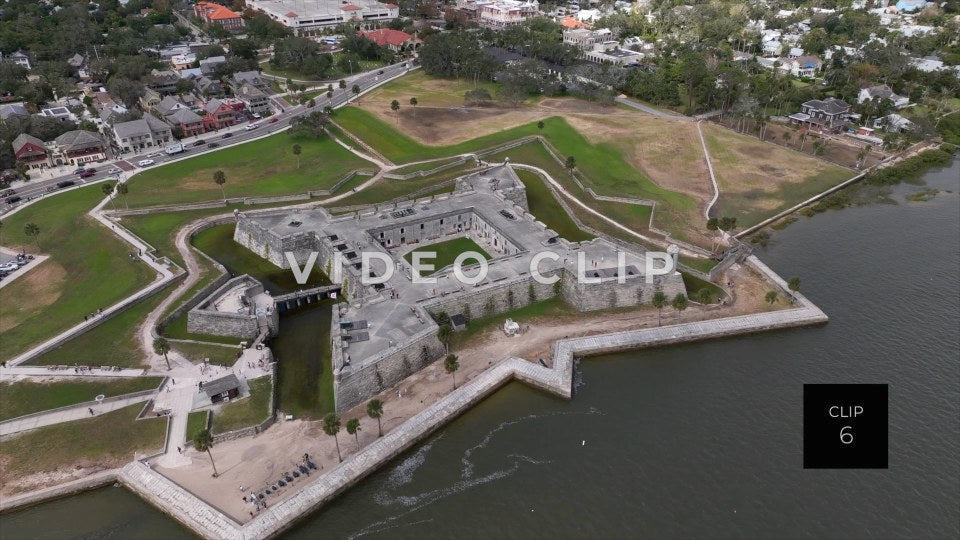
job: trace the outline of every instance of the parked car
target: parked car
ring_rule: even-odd
[[[57,185],[60,189],[72,186],[76,184],[76,182],[71,180],[67,180],[56,183],[58,184]]]
[[[16,193],[14,189],[7,189],[1,192],[0,193],[0,197],[7,197]]]
[[[119,174],[123,172],[123,170],[122,169],[118,167],[114,167],[108,171],[108,174]]]
[[[252,113],[252,118],[258,120],[262,118],[262,116],[258,113],[254,113],[253,115]]]
[[[278,120],[278,118],[274,117],[268,121],[269,124],[273,124],[277,122]]]
[[[0,264],[0,271],[9,272],[13,272],[21,267],[15,262],[11,262]]]
[[[89,169],[84,171],[79,174],[79,177],[85,179],[91,177],[95,175],[96,171],[92,169]]]
[[[219,147],[219,143],[213,142],[209,143],[208,143],[207,147],[210,148],[215,148]]]
[[[383,70],[379,70],[378,73],[378,75],[382,75],[384,72]]]
[[[137,162],[138,166],[142,167],[146,167],[154,164],[155,162],[154,160],[150,159],[145,159]]]
[[[227,132],[229,133],[225,133],[222,137],[222,139],[227,139],[232,137],[233,135],[233,133]]]
[[[5,199],[5,203],[9,205],[15,204],[16,203],[22,200],[22,197],[15,195],[8,197]]]
[[[252,123],[250,124],[249,124],[244,128],[248,131],[250,131],[258,128],[259,127],[260,127],[258,123]]]
[[[205,141],[201,140],[196,140],[198,141],[194,142],[192,146],[199,147],[199,146],[203,146],[205,143]]]
[[[82,166],[73,171],[73,174],[78,174],[82,173],[85,169],[86,168]]]

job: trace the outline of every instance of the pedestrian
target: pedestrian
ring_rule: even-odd
[[[177,448],[178,452],[178,453],[182,454],[183,452],[182,448],[178,446]]]
[[[94,415],[94,412],[92,408],[88,408],[89,413],[91,416]]]

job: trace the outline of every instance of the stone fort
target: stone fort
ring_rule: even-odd
[[[648,304],[658,290],[670,297],[686,292],[681,274],[675,271],[646,279],[648,253],[626,250],[602,238],[570,243],[529,213],[525,187],[508,163],[458,178],[453,193],[412,201],[375,206],[338,216],[321,207],[238,212],[234,240],[281,268],[291,268],[286,255],[290,252],[300,268],[317,252],[316,263],[329,276],[338,276],[343,301],[334,305],[330,331],[336,407],[338,412],[349,409],[428,365],[444,354],[434,316],[443,313],[467,320],[494,315],[560,295],[575,310],[588,311]],[[434,283],[415,283],[412,265],[403,257],[409,251],[459,237],[469,237],[490,255],[484,280],[470,284],[455,279],[453,265],[433,270]],[[377,252],[384,258],[370,258],[366,277],[386,279],[384,283],[364,284],[363,252]],[[480,262],[462,266],[467,277],[478,276]],[[536,262],[538,273],[554,283],[540,283],[531,273],[531,262]],[[654,268],[664,268],[664,262],[651,259]],[[544,251],[554,252],[556,258],[541,258]]]

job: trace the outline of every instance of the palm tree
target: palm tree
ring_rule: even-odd
[[[415,97],[411,97],[409,101],[410,105],[413,107],[414,115],[415,117],[415,111],[416,107],[418,104],[418,99]]]
[[[687,309],[688,305],[688,300],[686,296],[682,293],[678,293],[672,300],[672,306],[677,312],[678,318],[678,322],[680,322],[681,318],[680,316],[683,310]]]
[[[226,200],[225,193],[224,185],[226,182],[226,178],[225,173],[221,170],[216,170],[213,175],[214,182],[219,186],[222,192],[223,199]]]
[[[341,427],[341,419],[334,413],[329,413],[323,418],[322,427],[323,431],[328,435],[332,436],[335,440],[338,457],[339,461],[342,462],[337,435]]]
[[[662,310],[667,304],[667,298],[666,294],[662,291],[657,291],[654,295],[652,299],[652,303],[654,307],[658,309],[658,326],[661,326],[661,320]]]
[[[800,142],[801,142],[799,150],[800,151],[802,152],[807,138],[807,133],[808,132],[804,131],[800,133]]]
[[[168,358],[168,354],[171,349],[169,342],[165,338],[161,336],[154,339],[153,344],[153,348],[156,354],[163,355],[167,365],[169,371],[172,369]]]
[[[41,231],[39,226],[36,223],[30,222],[24,225],[24,234],[33,238],[39,252],[40,248],[38,237]]]
[[[800,278],[795,276],[791,278],[788,282],[788,288],[792,291],[796,292],[799,291],[801,282]]]
[[[449,341],[453,333],[453,329],[450,324],[444,324],[440,326],[438,332],[438,340],[443,343],[446,351],[449,352]]]
[[[788,145],[792,137],[792,133],[788,130],[783,132],[781,136],[785,143],[785,145]]]
[[[354,435],[356,440],[357,448],[358,453],[360,449],[358,434],[361,429],[360,423],[359,419],[354,418],[347,421],[346,427],[346,431],[350,434]]]
[[[218,473],[216,469],[215,463],[210,450],[214,445],[213,437],[208,429],[204,429],[198,433],[193,440],[194,446],[198,451],[207,452],[214,470],[213,477],[217,477]]]
[[[778,294],[776,291],[770,290],[772,291],[767,292],[765,296],[765,300],[771,305],[778,301]]]
[[[129,209],[128,203],[126,195],[127,195],[129,191],[128,186],[124,183],[117,183],[115,188],[117,193],[123,197],[125,208]]]
[[[371,399],[367,405],[367,415],[371,418],[377,419],[378,425],[378,437],[382,437],[382,430],[381,419],[383,415],[383,404],[381,400],[377,399]]]
[[[444,361],[444,366],[446,371],[452,375],[453,379],[453,388],[456,389],[455,373],[459,368],[459,364],[457,355],[452,354],[448,354]]]
[[[396,114],[397,123],[399,124],[399,115],[400,105],[398,100],[393,100],[391,103],[391,110],[395,112]]]
[[[300,167],[300,156],[302,152],[302,147],[298,144],[294,144],[292,148],[292,153],[296,156],[297,160],[297,169],[301,168]]]
[[[114,191],[114,185],[108,182],[101,185],[101,190],[105,197],[110,198],[111,205],[115,211],[115,202],[111,196]]]

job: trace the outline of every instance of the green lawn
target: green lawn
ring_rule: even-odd
[[[295,138],[286,131],[275,135],[147,170],[135,175],[128,181],[129,189],[128,202],[131,207],[142,207],[219,200],[224,198],[220,188],[213,180],[214,171],[221,170],[225,173],[227,183],[223,186],[226,197],[257,197],[299,194],[312,190],[328,189],[353,170],[376,168],[373,164],[362,159],[345,149],[332,139]],[[299,166],[292,150],[295,143],[302,147]]]
[[[5,479],[72,466],[77,463],[83,463],[88,466],[95,462],[107,467],[115,467],[130,461],[136,452],[141,455],[162,450],[166,433],[167,417],[154,418],[137,421],[136,417],[144,404],[135,404],[97,417],[43,427],[0,442],[0,460],[3,464],[2,471]]]
[[[332,300],[326,300],[309,306],[285,312],[281,319],[281,334],[271,339],[269,344],[277,360],[277,382],[276,393],[277,409],[297,417],[320,419],[327,413],[334,412],[334,386],[329,332]]]
[[[581,230],[558,202],[553,193],[542,178],[534,172],[523,170],[516,170],[517,174],[525,186],[527,199],[530,213],[560,235],[564,239],[575,242],[590,240],[593,236]]]
[[[460,254],[469,251],[473,251],[479,253],[488,261],[492,258],[486,251],[473,240],[467,237],[461,237],[431,244],[421,245],[405,254],[404,258],[407,262],[412,264],[413,254],[417,252],[435,252],[437,257],[430,259],[422,259],[422,264],[433,265],[435,272],[441,270],[447,266],[452,265]],[[464,264],[475,264],[479,262],[472,258],[464,262]]]
[[[213,364],[226,365],[232,365],[236,360],[236,354],[239,349],[237,346],[232,347],[228,347],[211,344],[192,343],[184,342],[172,342],[171,346],[194,364],[199,363],[206,359]],[[234,338],[232,345],[237,345],[240,340]]]
[[[210,415],[209,411],[197,411],[188,413],[188,421],[186,435],[186,441],[193,441],[199,433],[208,428],[208,419]]]
[[[94,381],[71,381],[40,383],[30,381],[8,382],[0,382],[0,421],[7,420],[31,413],[48,410],[93,400],[102,393],[106,398],[156,388],[163,379],[159,377],[144,377],[142,378],[113,378]]]
[[[149,313],[158,306],[173,289],[168,287],[141,301],[99,325],[48,351],[28,362],[32,365],[104,365],[126,367],[143,367],[144,357],[140,349],[138,331],[140,325]]]
[[[3,219],[4,246],[24,249],[33,253],[38,252],[32,238],[25,236],[24,225],[35,222],[40,228],[40,251],[52,257],[14,282],[0,289],[0,359],[7,359],[83,321],[85,315],[93,313],[99,308],[106,308],[147,285],[154,277],[154,272],[138,259],[131,260],[129,247],[85,214],[103,198],[99,184],[61,194],[39,202]]]
[[[682,277],[686,288],[688,297],[697,300],[697,295],[700,290],[705,288],[711,292],[711,303],[715,303],[722,299],[726,296],[722,288],[715,284],[701,279],[685,272],[681,272]]]
[[[269,406],[272,384],[271,376],[265,376],[248,381],[250,389],[250,396],[224,405],[212,415],[211,429],[212,433],[223,433],[259,424],[270,415]]]
[[[707,273],[719,262],[712,259],[692,257],[690,256],[680,255],[679,257],[680,263],[699,271]]]
[[[376,183],[361,191],[355,193],[330,205],[332,208],[374,204],[400,199],[410,198],[414,193],[463,175],[474,166],[470,164],[464,164],[432,175],[406,180],[394,180],[383,178]],[[452,183],[447,186],[439,186],[434,190],[429,190],[422,193],[418,193],[417,197],[424,197],[453,191],[454,187]]]

